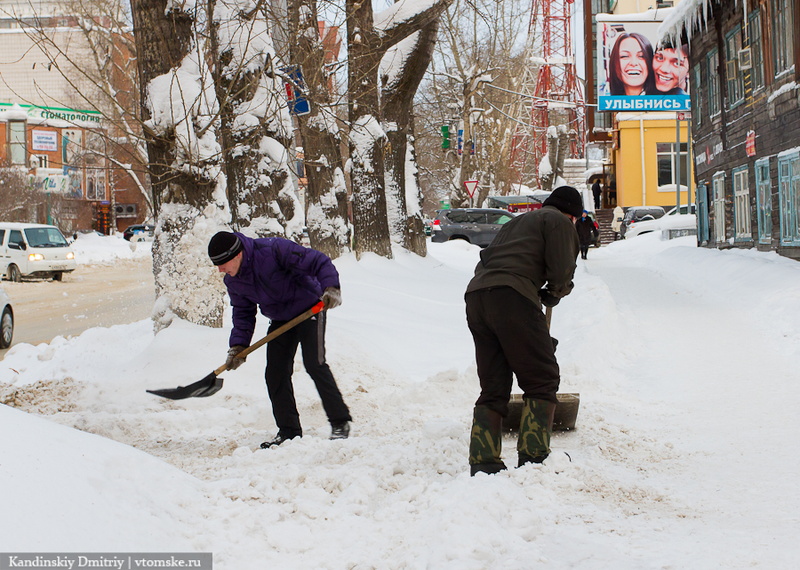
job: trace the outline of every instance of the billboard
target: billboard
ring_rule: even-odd
[[[606,21],[598,15],[597,29],[598,111],[690,111],[689,83],[689,48],[688,44],[676,45],[660,37],[658,32],[661,21],[644,21],[616,16],[608,16],[615,19]]]

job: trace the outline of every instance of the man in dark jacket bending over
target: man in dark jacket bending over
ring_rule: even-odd
[[[553,306],[571,291],[579,243],[574,221],[583,211],[582,198],[575,188],[562,186],[553,191],[540,209],[520,215],[504,225],[489,247],[483,250],[465,295],[468,325],[474,340],[481,393],[475,404],[469,454],[471,473],[495,473],[506,468],[500,457],[503,418],[507,415],[514,373],[524,394],[518,444],[518,465],[543,462],[550,452],[549,446],[560,378],[554,347],[541,306]]]
[[[278,238],[251,239],[239,233],[219,232],[209,241],[208,252],[212,261],[225,275],[224,279],[233,309],[233,328],[229,339],[228,369],[237,369],[245,360],[235,356],[250,344],[255,329],[257,309],[271,320],[269,333],[323,300],[325,310],[270,341],[267,348],[266,383],[279,433],[271,440],[261,444],[262,449],[277,446],[287,440],[302,436],[302,430],[296,405],[291,377],[298,344],[302,347],[303,363],[316,386],[332,429],[331,439],[345,439],[349,435],[351,416],[326,362],[324,341],[326,310],[342,304],[338,272],[328,256],[316,250],[305,248],[289,240]]]

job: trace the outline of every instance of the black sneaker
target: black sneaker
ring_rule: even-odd
[[[345,422],[334,424],[332,424],[332,431],[329,440],[346,439],[349,437],[350,427],[350,422],[346,421]]]
[[[271,447],[279,446],[284,442],[288,440],[293,439],[297,437],[303,437],[300,435],[285,436],[279,433],[271,440],[263,443],[259,446],[263,449],[267,449]]]

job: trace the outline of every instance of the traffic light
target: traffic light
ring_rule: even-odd
[[[442,146],[441,144],[442,149],[450,149],[450,140],[449,127],[450,126],[446,125],[441,126],[442,142]]]

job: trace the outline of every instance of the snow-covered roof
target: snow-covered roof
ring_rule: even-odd
[[[677,40],[685,33],[690,39],[693,31],[699,28],[701,24],[707,21],[710,0],[683,0],[674,7],[664,19],[658,31],[662,37],[669,37]]]

